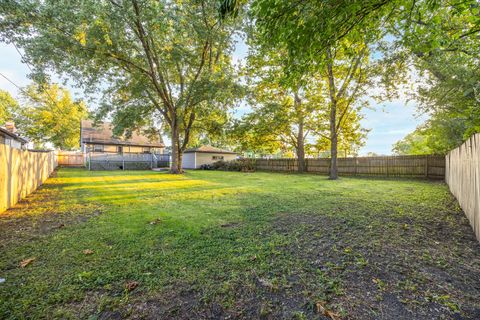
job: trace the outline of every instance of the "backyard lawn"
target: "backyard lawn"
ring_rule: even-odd
[[[44,186],[14,208],[0,215],[0,278],[5,279],[0,285],[0,319],[40,318],[85,319],[157,319],[168,318],[191,319],[207,318],[218,319],[480,319],[480,248],[467,221],[444,183],[420,180],[368,178],[344,178],[331,182],[323,176],[290,174],[196,171],[180,176],[150,171],[125,171],[93,172],[77,169],[60,169]]]

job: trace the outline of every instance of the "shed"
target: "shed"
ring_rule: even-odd
[[[202,165],[207,164],[211,164],[218,161],[229,161],[237,159],[237,153],[228,150],[222,149],[207,145],[206,145],[195,148],[188,149],[184,152],[182,160],[182,167],[186,169],[198,169]]]

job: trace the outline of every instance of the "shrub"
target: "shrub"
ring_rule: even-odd
[[[225,161],[221,160],[213,163],[214,164],[205,164],[200,166],[200,169],[207,170],[212,170],[235,171],[242,171],[244,172],[255,171],[255,159],[241,158],[243,159],[238,159],[230,161]]]
[[[255,171],[256,168],[255,163],[256,162],[255,159],[247,158],[244,158],[236,160],[240,162],[241,170],[242,171]]]

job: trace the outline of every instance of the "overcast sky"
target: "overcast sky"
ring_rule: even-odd
[[[363,126],[371,130],[368,136],[367,143],[361,150],[361,155],[365,155],[369,152],[374,152],[380,154],[391,154],[392,144],[402,138],[407,134],[412,131],[425,120],[425,117],[417,117],[414,102],[406,103],[406,97],[401,97],[400,99],[378,105],[371,103],[375,110],[364,110],[365,118],[362,122]],[[21,58],[14,46],[0,43],[0,73],[4,75],[17,85],[22,87],[28,85],[30,81],[27,76],[30,71],[26,65],[21,62]],[[19,90],[11,83],[0,75],[0,88],[9,92],[17,98]],[[247,49],[243,43],[239,43],[234,54],[234,60],[238,61],[246,56]],[[77,90],[73,90],[71,86],[66,86],[72,91],[74,98],[82,98],[82,93]],[[241,110],[244,112],[249,110]]]

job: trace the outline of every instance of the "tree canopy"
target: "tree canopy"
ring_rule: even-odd
[[[10,121],[14,122],[19,133],[33,142],[35,148],[44,148],[47,144],[51,144],[56,148],[66,150],[77,149],[80,145],[80,121],[87,118],[89,114],[86,105],[83,101],[75,101],[68,90],[59,86],[58,84],[46,85],[33,84],[21,89],[19,102],[6,91],[0,90],[0,124],[4,125],[5,122]]]
[[[22,93],[22,107],[18,109],[15,116],[18,127],[22,134],[31,140],[37,148],[43,148],[47,143],[51,143],[55,148],[66,150],[77,149],[80,145],[80,121],[88,117],[87,107],[83,101],[74,101],[68,91],[56,84],[52,85],[29,85]]]
[[[1,10],[0,34],[4,40],[12,41],[25,51],[25,60],[33,65],[40,79],[44,70],[52,70],[72,77],[87,88],[101,90],[103,94],[101,113],[105,115],[111,113],[118,132],[138,125],[148,119],[159,117],[165,130],[170,134],[172,143],[172,172],[181,172],[181,155],[189,143],[195,122],[200,118],[207,118],[210,112],[230,106],[234,89],[234,71],[231,67],[231,37],[235,29],[231,23],[218,20],[217,2],[213,0],[188,1],[149,1],[131,0],[64,2],[59,5],[57,1],[21,0],[2,2]]]
[[[18,111],[19,107],[19,103],[10,95],[10,93],[4,90],[0,90],[0,125],[4,126],[5,122],[15,120],[15,115]]]
[[[304,74],[305,70],[321,67],[330,61],[326,56],[329,49],[347,41],[354,46],[364,41],[379,44],[377,55],[382,55],[387,62],[381,75],[388,87],[397,81],[392,81],[391,75],[398,77],[414,68],[420,72],[421,84],[411,94],[419,104],[419,110],[432,116],[432,121],[427,122],[420,130],[428,130],[435,139],[448,138],[443,147],[436,147],[434,151],[444,150],[445,146],[455,146],[474,132],[479,132],[479,65],[478,52],[480,52],[480,4],[475,0],[456,2],[444,0],[415,1],[399,0],[381,0],[353,1],[321,0],[298,1],[252,0],[246,7],[249,15],[254,22],[254,27],[262,38],[265,46],[284,49],[289,52],[286,67],[293,81]],[[231,12],[236,13],[246,1],[225,0],[221,13],[226,16]]]

